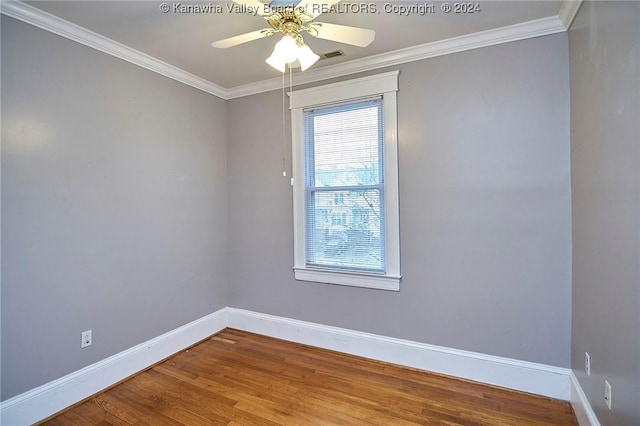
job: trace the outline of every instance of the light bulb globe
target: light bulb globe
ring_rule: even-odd
[[[301,67],[301,71],[304,71],[310,67],[314,64],[319,60],[319,56],[312,51],[307,45],[303,45],[303,46],[299,48],[298,59]]]
[[[270,57],[265,60],[265,62],[269,65],[282,73],[284,73],[286,68],[287,63],[280,58],[276,53],[275,50]]]
[[[294,38],[288,35],[284,35],[280,41],[275,45],[274,51],[285,63],[290,63],[296,60],[298,56],[300,48]]]

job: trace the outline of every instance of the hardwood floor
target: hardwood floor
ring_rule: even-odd
[[[333,425],[577,425],[569,403],[451,378],[230,329],[226,330],[191,348],[68,410],[44,423],[52,425]]]

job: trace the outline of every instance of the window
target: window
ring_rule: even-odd
[[[383,233],[379,223],[360,222],[359,217],[369,210],[373,216],[382,218],[384,213],[382,206],[384,197],[383,176],[383,159],[384,141],[381,97],[315,108],[304,109],[305,147],[305,160],[304,173],[305,195],[304,203],[306,240],[305,245],[306,264],[311,266],[374,272],[384,272],[384,262],[385,254]],[[330,206],[333,212],[331,226],[322,226],[317,211],[325,210]],[[334,250],[337,245],[341,250]]]
[[[391,290],[398,290],[400,281],[396,101],[398,71],[299,91],[291,92],[294,175],[294,270],[296,279],[301,280]]]

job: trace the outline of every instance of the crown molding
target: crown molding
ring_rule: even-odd
[[[464,51],[552,34],[567,31],[558,15],[517,24],[433,42],[389,52],[351,61],[294,74],[294,85],[300,85],[372,70]],[[231,99],[265,92],[281,88],[281,78],[276,78],[227,89],[227,99]]]
[[[420,60],[521,40],[563,32],[568,30],[583,0],[563,0],[559,15],[433,42],[354,60],[294,74],[294,85],[306,84]],[[116,57],[226,100],[281,89],[281,77],[229,88],[225,88],[160,60],[34,7],[17,1],[0,1],[0,12],[11,17]]]
[[[574,19],[577,14],[579,9],[583,2],[583,0],[563,0],[560,11],[558,17],[562,22],[566,30],[568,31]]]
[[[18,1],[0,1],[0,13],[66,38],[95,49],[190,86],[219,97],[226,98],[226,89],[211,82],[187,72],[181,69],[108,38],[22,2]]]

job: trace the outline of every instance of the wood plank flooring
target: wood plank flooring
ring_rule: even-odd
[[[128,380],[73,407],[42,424],[52,425],[271,425],[578,425],[569,403],[502,389],[279,340],[231,329],[226,330]]]

